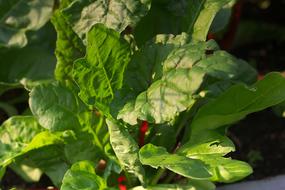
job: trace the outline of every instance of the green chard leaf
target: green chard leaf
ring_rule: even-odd
[[[203,0],[204,4],[201,6],[194,6],[195,8],[198,7],[200,8],[196,14],[196,18],[195,23],[191,29],[189,28],[188,30],[194,40],[198,40],[205,41],[207,37],[208,32],[210,29],[212,23],[217,13],[222,9],[224,5],[231,2],[233,0]]]
[[[64,87],[57,82],[52,83],[47,83],[36,86],[31,92],[29,102],[32,113],[35,115],[41,125],[45,128],[52,131],[63,131],[71,129],[72,130],[80,129],[80,124],[77,117],[77,113],[79,113],[79,103],[77,99],[75,94],[68,89]]]
[[[140,186],[132,188],[131,190],[215,190],[215,185],[209,182],[203,181],[202,180],[200,184],[196,183],[197,184],[191,184],[191,183],[186,185],[176,184],[160,184],[153,186],[148,186],[146,187]]]
[[[10,88],[20,87],[20,83],[26,86],[33,86],[37,83],[42,83],[40,82],[50,80],[53,78],[53,74],[56,62],[54,54],[54,42],[56,37],[55,32],[51,24],[47,23],[46,25],[39,30],[33,32],[29,32],[28,38],[30,43],[25,47],[21,48],[0,48],[0,85]]]
[[[228,2],[230,3],[225,4],[219,12],[217,12],[216,17],[215,15],[214,19],[211,24],[210,31],[212,33],[216,33],[222,31],[224,29],[225,29],[231,18],[233,6],[235,5],[236,1],[237,0],[232,0]]]
[[[252,86],[248,86],[241,84],[234,85],[219,96],[217,98],[202,106],[194,118],[191,127],[193,133],[200,132],[204,130],[213,129],[230,124],[242,119],[247,115],[251,113],[259,111],[271,106],[275,105],[285,100],[285,80],[283,76],[277,73],[272,73],[267,75],[263,80],[259,81]]]
[[[73,28],[74,31],[78,34],[80,38],[85,39],[85,36],[90,29],[97,23],[101,23],[108,27],[120,32],[124,31],[128,26],[132,28],[137,24],[142,17],[146,15],[150,7],[150,0],[120,0],[116,1],[104,0],[93,0],[87,1],[81,0],[77,0],[61,12],[69,23]]]
[[[112,115],[121,115],[118,117],[129,123],[136,123],[136,117],[132,118],[133,114],[124,114],[124,112],[128,113],[129,109],[133,109],[134,100],[139,94],[147,89],[151,84],[153,82],[161,78],[162,74],[162,65],[171,51],[172,51],[176,48],[186,44],[189,36],[185,33],[177,36],[171,35],[160,35],[156,36],[156,38],[149,42],[143,47],[139,50],[135,52],[131,59],[131,60],[126,69],[124,76],[124,82],[122,90],[116,92],[114,101],[112,101],[111,106],[111,111]]]
[[[64,153],[66,158],[69,162],[74,163],[83,159],[88,159],[95,162],[103,158],[105,154],[105,147],[109,145],[109,137],[106,124],[104,125],[102,116],[98,116],[91,110],[83,104],[73,91],[67,88],[58,82],[53,82],[36,86],[30,93],[30,106],[31,110],[43,127],[53,132],[71,130],[75,133],[72,138],[66,139],[66,144],[64,147]]]
[[[181,32],[185,32],[189,34],[193,40],[198,40],[205,41],[208,32],[211,24],[217,12],[226,4],[232,0],[186,0],[188,1],[180,0],[170,0],[163,3],[155,1],[152,2],[151,8],[149,12],[139,23],[135,29],[135,36],[138,43],[140,45],[149,40],[157,34],[163,34],[161,33],[172,34],[180,34]],[[146,31],[145,26],[149,26]]]
[[[64,144],[63,137],[61,133],[51,133],[47,131],[44,131],[42,127],[37,123],[36,119],[32,116],[16,116],[11,118],[4,122],[0,129],[0,148],[1,152],[0,157],[0,170],[6,167],[13,162],[21,164],[22,163],[29,163],[31,168],[40,168],[40,170],[46,173],[50,176],[54,183],[60,185],[62,177],[60,179],[61,172],[67,170],[67,165],[63,162],[62,155],[62,151],[58,150],[58,145]]]
[[[0,167],[4,167],[8,165],[14,157],[18,156],[22,151],[38,133],[40,133],[43,129],[37,122],[35,118],[32,116],[14,116],[5,121],[2,125],[0,129],[0,141],[1,139],[0,146]]]
[[[134,176],[138,178],[142,184],[146,183],[144,178],[145,172],[140,162],[138,152],[139,152],[139,148],[136,141],[134,140],[128,132],[126,128],[125,128],[119,123],[114,121],[108,120],[107,119],[107,123],[110,135],[110,141],[114,151],[119,161],[123,168],[127,173],[127,177],[132,181]]]
[[[107,189],[107,185],[105,181],[100,176],[96,175],[93,163],[88,161],[82,161],[74,164],[72,166],[66,173],[64,176],[61,188],[59,189],[64,190],[102,190]]]
[[[117,93],[115,98],[112,103],[112,114],[118,119],[122,119],[126,122],[132,125],[137,124],[137,119],[146,120],[153,123],[164,123],[173,120],[179,113],[188,109],[200,98],[199,94],[201,87],[205,87],[207,93],[218,94],[213,85],[217,85],[217,82],[223,82],[227,84],[236,82],[251,83],[256,79],[256,72],[245,62],[237,59],[225,52],[218,50],[217,45],[212,41],[206,42],[194,42],[179,46],[172,44],[164,44],[166,51],[168,47],[168,55],[158,54],[154,56],[146,50],[150,49],[154,46],[148,46],[145,51],[135,53],[132,60],[126,69],[124,81],[122,90]],[[144,64],[137,65],[140,61],[136,60],[141,60]],[[137,72],[133,72],[135,67]],[[151,60],[144,59],[149,57]],[[209,54],[208,52],[214,52]]]
[[[250,113],[258,111],[282,102],[285,98],[284,94],[285,84],[285,79],[280,74],[272,73],[267,75],[264,79],[251,86],[247,86],[243,84],[234,85],[217,97],[200,108],[193,120],[190,127],[192,131],[191,132],[190,140],[178,151],[187,157],[201,160],[209,166],[212,176],[211,180],[226,183],[233,182],[241,179],[252,173],[252,169],[247,163],[223,157],[224,156],[231,151],[234,151],[234,147],[229,139],[212,131],[212,130],[235,122],[243,118]]]
[[[230,158],[221,157],[216,155],[201,155],[197,156],[186,156],[194,159],[198,159],[202,161],[210,167],[210,172],[212,175],[211,181],[213,181],[225,183],[231,183],[242,179],[246,177],[252,173],[253,171],[250,165],[245,162],[237,160],[234,160]]]
[[[55,52],[57,59],[57,63],[55,71],[55,78],[60,81],[68,79],[71,80],[72,78],[72,74],[73,64],[75,60],[79,58],[84,56],[85,52],[85,46],[84,46],[82,41],[79,37],[73,30],[62,14],[61,10],[70,4],[70,3],[66,1],[62,1],[60,4],[60,9],[56,11],[55,12],[51,20],[57,32],[57,37],[56,48]]]
[[[145,165],[149,165],[152,167],[157,168],[159,167],[163,168],[168,169],[185,177],[187,177],[193,179],[209,179],[211,176],[206,166],[204,163],[198,160],[185,157],[186,156],[175,154],[169,154],[166,150],[166,149],[162,147],[158,147],[151,144],[146,145],[140,149],[139,153],[140,161]]]
[[[146,141],[152,144],[157,146],[161,146],[165,147],[168,151],[172,150],[177,141],[176,136],[173,134],[176,134],[176,128],[173,126],[169,124],[153,125],[149,124],[149,133],[147,137],[146,136]]]
[[[124,39],[120,37],[119,33],[107,28],[101,24],[97,24],[90,30],[88,34],[87,47],[87,52],[86,57],[75,61],[73,75],[74,79],[78,85],[80,89],[79,95],[86,104],[94,106],[98,109],[102,111],[106,114],[109,112],[108,104],[112,100],[114,96],[115,90],[122,88],[123,75],[125,68],[129,62],[130,56],[131,51],[128,43]]]
[[[10,1],[2,0],[0,2],[1,11],[0,9],[0,47],[24,47],[28,42],[27,36],[25,32],[38,30],[40,28],[49,20],[52,14],[55,0],[44,0],[46,1],[38,0],[31,1],[23,0],[14,0]]]
[[[203,161],[209,168],[209,170],[212,175],[211,180],[214,181],[223,182],[227,183],[237,181],[247,176],[252,173],[252,169],[247,163],[229,158],[225,158],[224,156],[232,151],[236,151],[234,145],[229,138],[218,133],[214,131],[204,131],[200,133],[194,134],[190,137],[192,138],[178,150],[178,154],[184,155],[188,157],[193,159],[197,159]]]
[[[53,72],[55,64],[55,60],[54,56],[43,47],[38,47],[34,46],[34,47],[27,46],[26,48],[18,49],[0,50],[0,55],[1,59],[0,64],[0,83],[5,85],[14,86],[19,85],[21,81],[21,83],[25,83],[25,81],[31,81],[48,80],[53,78]]]

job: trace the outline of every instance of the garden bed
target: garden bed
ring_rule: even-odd
[[[208,35],[208,38],[213,38],[217,40],[223,48],[230,52],[237,57],[244,59],[251,65],[257,69],[259,80],[263,79],[266,74],[272,71],[279,71],[284,73],[285,69],[285,28],[284,24],[285,16],[283,13],[285,2],[281,0],[245,0],[239,2],[235,12],[239,19],[233,18],[233,28],[237,27],[235,31],[230,31],[230,35],[226,30],[222,32],[225,36],[218,34],[214,34]],[[244,161],[250,164],[255,172],[243,180],[250,181],[268,178],[269,177],[285,174],[285,119],[272,110],[272,108],[268,108],[260,112],[250,114],[245,118],[232,126],[227,133],[227,134],[236,146],[236,151],[226,155],[238,160]],[[0,110],[0,123],[4,122],[8,117],[7,110],[11,111],[10,115],[31,114],[27,100],[29,96],[28,92],[21,88],[7,91],[0,96],[0,101],[13,105],[15,109]],[[47,175],[43,175],[38,183],[29,183],[19,177],[12,169],[8,168],[1,182],[0,188],[4,190],[14,187],[27,190],[43,190],[47,188],[53,189],[53,183]],[[174,170],[168,167],[169,170],[159,170],[157,174],[155,183],[167,181],[173,182],[181,180],[181,177],[169,172]],[[139,135],[139,146],[142,147],[145,142],[156,142],[144,133]],[[221,183],[217,183],[217,186],[221,186],[218,190],[234,190],[244,186],[236,186],[222,187]],[[180,141],[176,139],[175,146],[167,150],[174,154],[179,147]],[[78,86],[84,89],[85,85],[80,78],[82,76],[73,76],[77,81]],[[108,31],[103,26],[97,25],[99,29],[93,31],[99,35],[103,31]],[[143,133],[133,128],[129,130],[130,134]],[[89,104],[94,96],[88,99],[83,96],[84,103]],[[205,50],[206,57],[213,54],[214,50]],[[179,128],[177,137],[182,137],[184,131]],[[97,117],[101,116],[96,107],[93,111]],[[121,33],[126,34],[134,32],[129,27],[130,31],[126,30]],[[155,167],[155,164],[146,164],[148,160],[145,158],[144,164]],[[191,119],[187,120],[182,119],[182,124],[188,123]],[[117,179],[120,175],[114,174],[111,179]],[[82,94],[89,96],[89,92],[83,91]],[[275,183],[282,181],[280,177],[276,180]],[[263,181],[257,181],[257,183],[263,184]],[[83,56],[83,52],[76,53]],[[165,119],[160,117],[156,122],[160,122],[159,119]],[[229,39],[223,39],[226,35]],[[48,44],[53,47],[56,44]],[[29,90],[29,84],[25,86]],[[109,33],[116,33],[110,30]],[[154,170],[149,170],[149,174]],[[119,182],[115,181],[112,185]],[[42,90],[46,90],[44,86]],[[165,156],[169,153],[165,152]],[[182,172],[184,176],[188,176]],[[52,35],[51,39],[55,38]],[[126,120],[126,123],[130,120]],[[220,180],[221,182],[225,179]]]

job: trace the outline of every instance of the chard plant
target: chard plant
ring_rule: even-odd
[[[285,100],[285,79],[278,73],[270,73],[261,80],[256,82],[257,73],[249,64],[220,49],[214,40],[207,40],[208,31],[219,31],[227,25],[234,0],[139,0],[22,0],[0,1],[0,77],[1,93],[14,88],[25,88],[29,93],[29,109],[22,115],[12,116],[1,125],[0,132],[0,178],[4,175],[7,166],[28,181],[37,181],[43,173],[47,175],[57,187],[63,190],[99,190],[108,189],[157,190],[215,190],[214,182],[229,183],[240,180],[252,173],[252,168],[245,162],[232,159],[227,155],[236,149],[233,143],[226,135],[228,127],[251,113],[259,111],[277,104]],[[9,111],[9,106],[3,104],[2,108]]]

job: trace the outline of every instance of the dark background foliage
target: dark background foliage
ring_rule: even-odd
[[[240,58],[244,59],[257,68],[260,79],[265,74],[271,71],[285,71],[285,27],[284,23],[285,19],[284,9],[285,5],[285,0],[245,0],[240,2],[241,6],[236,13],[241,16],[235,22],[233,18],[233,27],[237,26],[233,32],[230,28],[226,30],[224,35],[213,34],[216,39],[222,43],[225,37],[225,34],[229,33],[229,45],[225,48],[233,54]],[[272,176],[285,173],[285,119],[276,115],[271,109],[250,115],[230,129],[229,135],[237,146],[237,151],[232,155],[233,157],[250,163],[255,170],[254,174],[248,177],[249,180],[263,178],[268,176]],[[27,101],[28,95],[26,91],[22,89],[16,89],[5,92],[0,98],[1,102],[6,102],[14,105],[16,109],[9,110],[15,114],[22,114],[28,106]],[[44,175],[38,184],[27,184],[14,173],[8,169],[0,186],[7,187],[13,185],[25,187],[45,187],[51,185],[51,181]],[[0,109],[0,124],[9,117],[4,111]]]

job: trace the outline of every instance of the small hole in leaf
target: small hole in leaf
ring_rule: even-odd
[[[211,146],[219,146],[220,143],[219,142],[215,142],[211,144],[209,145]]]
[[[132,34],[133,30],[130,26],[127,26],[124,31],[122,31],[121,35],[125,35]]]
[[[205,53],[207,55],[212,55],[214,52],[214,50],[206,50]]]

